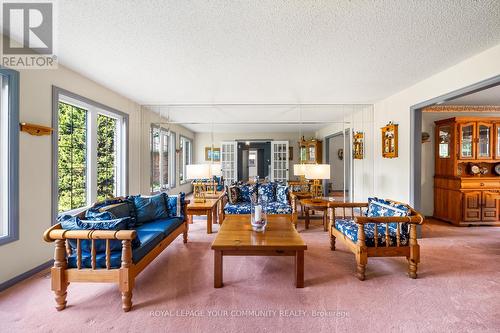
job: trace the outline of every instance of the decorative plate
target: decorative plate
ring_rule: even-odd
[[[471,165],[470,169],[472,174],[476,175],[480,173],[480,167],[477,165]]]
[[[500,175],[500,163],[497,163],[494,168],[495,173],[498,175]]]

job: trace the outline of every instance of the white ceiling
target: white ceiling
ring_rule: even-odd
[[[60,63],[142,104],[201,103],[373,103],[477,53],[500,43],[500,0],[424,0],[416,1],[388,0],[366,1],[357,0],[327,1],[274,0],[260,1],[177,1],[70,0],[58,2],[57,51]]]
[[[448,101],[442,104],[451,105],[479,105],[500,106],[500,85],[497,86],[458,98]]]

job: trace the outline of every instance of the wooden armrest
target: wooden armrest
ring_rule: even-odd
[[[344,208],[342,207],[349,208],[364,207],[368,207],[368,203],[355,203],[339,202],[331,201],[333,202],[329,202],[328,204],[330,208]]]
[[[135,238],[137,234],[135,230],[70,230],[62,229],[60,223],[59,223],[45,231],[44,236],[44,240],[47,242],[52,242],[58,239],[94,239],[127,240],[131,240]]]
[[[376,223],[403,223],[422,224],[423,222],[423,218],[419,213],[418,215],[414,215],[405,217],[372,217],[358,216],[354,217],[354,222],[359,223],[357,224]]]

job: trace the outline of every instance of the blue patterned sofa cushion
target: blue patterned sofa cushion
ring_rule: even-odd
[[[182,208],[178,210],[178,207],[183,207],[185,204],[185,193],[183,192],[178,193],[180,194],[174,195],[169,195],[167,198],[168,217],[183,217],[183,212]]]
[[[369,205],[368,206],[368,210],[367,217],[382,217],[395,216],[397,217],[408,216],[410,212],[408,206],[389,200],[382,199],[378,198],[369,198],[368,201]]]
[[[276,194],[275,192],[276,188],[276,184],[271,182],[269,183],[265,183],[258,186],[258,199],[268,203],[275,202],[276,200]]]
[[[288,186],[278,184],[276,187],[276,201],[284,204],[288,203],[288,193],[289,189]]]
[[[239,202],[245,202],[250,203],[252,199],[256,197],[257,193],[257,185],[253,184],[245,184],[239,186]]]
[[[335,228],[355,243],[356,243],[358,239],[357,235],[358,229],[358,225],[351,219],[335,219]],[[374,234],[375,224],[373,223],[364,224],[365,238],[366,246],[371,247],[375,246]],[[389,246],[397,246],[397,223],[389,223]],[[400,232],[400,245],[404,246],[408,245],[409,235],[408,224],[402,224]],[[377,230],[378,234],[378,246],[385,246],[385,240],[386,224],[378,224]]]
[[[233,204],[227,203],[224,208],[224,212],[227,214],[250,214],[251,212],[251,203],[249,202],[238,202],[240,203]]]
[[[292,207],[288,203],[274,202],[269,202],[266,207],[265,205],[265,210],[267,214],[291,214],[292,212]]]

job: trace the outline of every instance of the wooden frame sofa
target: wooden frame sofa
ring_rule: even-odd
[[[177,212],[177,223],[168,225],[168,219],[154,221],[149,224],[145,223],[146,229],[147,241],[152,241],[144,243],[145,250],[136,262],[133,241],[141,234],[141,230],[67,230],[62,228],[61,223],[57,223],[45,231],[43,238],[47,242],[55,242],[54,263],[51,269],[51,288],[55,295],[56,309],[60,311],[66,307],[67,288],[71,282],[95,282],[114,283],[118,284],[121,295],[123,311],[128,312],[132,306],[132,291],[134,287],[136,276],[142,272],[177,236],[183,234],[183,242],[187,244],[188,234],[187,205],[190,201],[182,199],[182,204],[177,198],[180,209],[175,208]],[[112,250],[112,242],[121,241],[121,251]],[[103,247],[104,243],[105,251],[99,254],[96,248]],[[83,251],[84,246],[90,246],[90,254]],[[68,264],[71,255],[74,268],[70,268]],[[153,228],[162,229],[161,236]],[[156,235],[153,242],[151,237],[147,235]],[[82,212],[79,216],[86,216]]]
[[[336,240],[340,240],[355,254],[357,266],[357,276],[359,280],[365,280],[365,270],[369,257],[406,257],[408,261],[408,274],[410,278],[417,278],[417,266],[420,260],[420,249],[417,239],[417,225],[422,224],[424,220],[422,215],[407,205],[387,199],[370,198],[369,203],[352,203],[330,202],[331,211],[330,218],[329,232],[331,244],[331,250],[334,251]],[[406,209],[406,213],[399,216],[370,216],[374,215],[391,215],[391,207]],[[384,210],[379,214],[371,212],[372,202],[382,202]]]
[[[233,185],[226,187],[226,192],[222,200],[223,212],[225,216],[230,215],[251,214],[251,200],[262,200],[266,202],[265,212],[269,215],[277,215],[290,216],[294,226],[297,227],[297,217],[296,201],[288,185],[284,185],[276,182],[265,182],[261,183],[244,183],[237,185]],[[278,191],[278,185],[280,188]],[[229,198],[231,195],[233,198]]]

